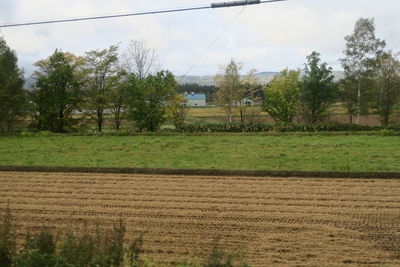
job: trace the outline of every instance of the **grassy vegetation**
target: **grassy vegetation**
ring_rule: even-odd
[[[25,240],[23,246],[19,241],[16,232],[17,228],[11,218],[10,208],[7,208],[6,212],[0,219],[0,266],[5,267],[51,267],[55,266],[60,267],[83,267],[87,266],[108,267],[153,267],[157,266],[168,267],[247,267],[251,266],[244,262],[240,255],[226,251],[219,242],[218,238],[214,239],[211,250],[208,257],[202,260],[188,259],[179,263],[168,263],[151,262],[144,254],[145,250],[143,245],[144,241],[144,232],[127,244],[126,243],[126,223],[121,218],[118,222],[114,222],[113,229],[106,229],[98,226],[94,229],[82,228],[78,234],[69,229],[75,229],[76,225],[64,225],[66,230],[62,229],[57,231],[49,227],[34,227],[40,229],[33,233],[28,231],[25,236]]]
[[[297,170],[330,171],[400,171],[400,141],[398,136],[369,136],[365,135],[351,136],[325,136],[321,135],[301,136],[292,135],[284,136],[248,135],[222,134],[197,136],[191,135],[148,136],[144,135],[132,136],[70,136],[0,137],[0,164],[4,166],[65,166],[88,167],[128,167],[226,169],[261,170]]]

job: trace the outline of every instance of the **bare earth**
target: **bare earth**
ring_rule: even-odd
[[[170,261],[181,260],[194,255],[201,257],[205,248],[210,248],[212,239],[219,235],[222,243],[232,250],[239,248],[246,253],[248,261],[254,266],[286,265],[291,266],[340,266],[347,265],[400,266],[400,180],[313,179],[293,178],[261,178],[140,175],[61,173],[20,173],[0,172],[0,209],[5,210],[8,200],[22,236],[24,229],[34,226],[46,225],[61,229],[73,224],[80,229],[85,222],[92,226],[98,222],[106,226],[122,216],[128,227],[128,236],[137,237],[140,232],[145,232],[145,246],[147,255],[157,260]]]

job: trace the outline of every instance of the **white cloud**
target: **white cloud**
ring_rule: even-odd
[[[16,10],[15,1],[13,0],[1,0],[0,7],[0,20],[5,22],[7,23],[13,16],[13,12],[14,14]]]
[[[40,53],[44,47],[47,47],[48,39],[33,31],[26,29],[20,29],[22,30],[15,31],[3,30],[4,37],[7,41],[8,45],[19,53],[23,55],[32,55]]]
[[[320,26],[317,18],[308,7],[297,5],[291,6],[289,3],[285,5],[278,5],[270,7],[264,7],[251,10],[243,15],[241,22],[249,27],[247,28],[254,31],[258,34],[265,45],[278,45],[287,46],[300,45],[309,42],[318,38],[318,37],[323,30]]]
[[[312,0],[291,0],[286,2],[247,7],[245,11],[196,66],[191,74],[212,74],[218,71],[218,66],[227,64],[231,58],[243,63],[246,68],[256,68],[261,71],[278,71],[286,67],[295,68],[303,66],[306,55],[315,50],[321,53],[323,59],[339,70],[340,66],[338,62],[345,45],[344,36],[352,32],[356,20],[360,17],[376,17],[377,36],[387,40],[389,47],[399,49],[400,37],[398,26],[400,22],[400,4],[398,0],[363,1],[355,0],[318,1]],[[230,9],[210,10],[95,21],[3,29],[2,33],[10,46],[17,51],[21,63],[27,70],[31,69],[31,64],[40,59],[49,56],[57,47],[80,55],[89,50],[105,48],[120,41],[123,48],[131,39],[142,39],[159,52],[163,65],[177,74],[183,74],[193,64],[238,12],[241,8],[228,8]],[[150,1],[128,0],[56,0],[0,0],[0,22],[17,22],[121,13],[188,6],[206,5],[219,0],[154,0]]]

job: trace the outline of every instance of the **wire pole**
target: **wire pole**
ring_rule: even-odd
[[[223,8],[238,6],[243,6],[259,4],[287,1],[288,0],[269,0],[265,1],[257,0],[242,0],[240,1],[225,2],[219,3],[214,3],[208,6],[191,7],[187,8],[181,8],[162,10],[148,11],[133,13],[120,14],[100,16],[87,17],[77,18],[61,19],[42,21],[33,22],[15,23],[4,24],[0,25],[0,28],[6,28],[28,26],[39,25],[61,23],[74,22],[96,20],[109,19],[114,18],[127,17],[160,14],[182,12],[210,9]]]

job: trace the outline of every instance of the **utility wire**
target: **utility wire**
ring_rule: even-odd
[[[203,6],[201,7],[195,7],[175,9],[164,10],[146,11],[134,13],[119,14],[89,17],[76,18],[64,19],[44,21],[32,22],[23,23],[9,24],[0,25],[0,28],[16,27],[25,26],[39,25],[48,24],[60,23],[71,22],[85,21],[94,20],[99,20],[124,17],[138,16],[156,14],[179,12],[198,10],[207,9],[212,8],[208,6]]]
[[[0,28],[6,28],[17,27],[38,25],[59,23],[74,22],[94,20],[99,20],[115,18],[126,17],[139,16],[155,14],[182,12],[210,9],[218,8],[222,8],[240,5],[245,6],[252,4],[260,4],[287,1],[285,0],[268,0],[264,1],[254,0],[241,0],[243,1],[226,2],[221,5],[214,4],[207,6],[191,7],[160,10],[146,11],[133,13],[119,14],[99,16],[87,17],[78,18],[60,19],[33,22],[15,23],[4,24],[0,25]]]
[[[211,49],[217,42],[227,31],[239,17],[243,12],[246,9],[247,5],[243,7],[239,12],[230,22],[217,37],[207,48],[201,56],[197,59],[193,65],[191,65],[187,72],[183,75],[185,76],[189,74],[193,69],[202,59]]]

